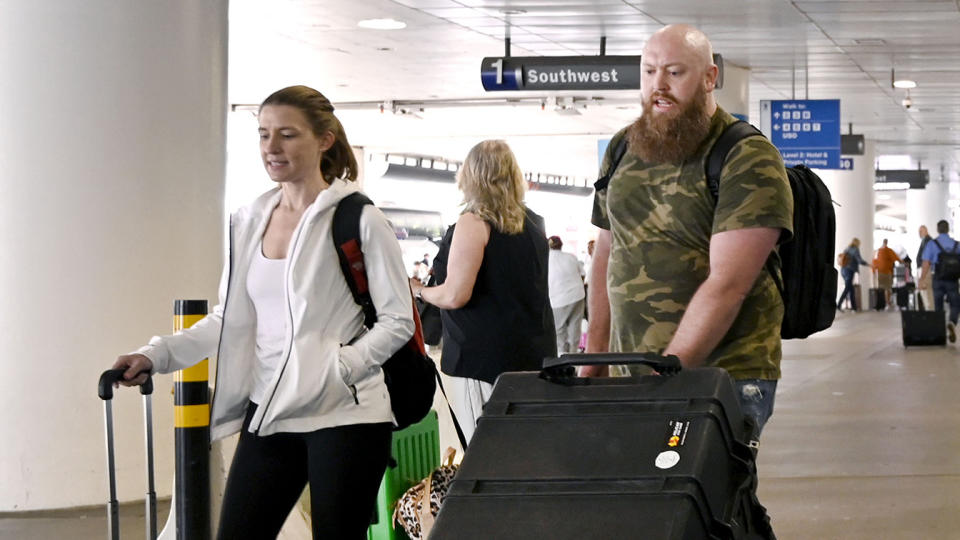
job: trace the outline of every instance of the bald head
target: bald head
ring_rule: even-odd
[[[712,46],[706,35],[698,29],[692,26],[684,24],[676,24],[666,26],[654,33],[644,46],[643,55],[652,44],[657,45],[665,44],[672,48],[687,50],[692,58],[696,59],[699,66],[704,69],[713,64],[713,55]]]

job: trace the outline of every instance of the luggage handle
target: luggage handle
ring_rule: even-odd
[[[104,371],[98,380],[98,395],[104,404],[105,436],[107,459],[109,498],[107,505],[108,538],[112,540],[120,540],[119,519],[119,504],[116,491],[116,475],[112,408],[113,386],[124,379],[125,368],[117,368]],[[146,476],[148,489],[145,496],[146,514],[146,533],[148,538],[152,540],[156,538],[156,496],[154,478],[152,411],[151,395],[153,391],[153,385],[150,370],[139,371],[134,378],[147,374],[147,379],[140,387],[140,392],[143,396],[144,416],[145,446],[147,465]]]
[[[594,354],[565,354],[555,358],[545,358],[540,373],[540,377],[549,381],[569,385],[576,384],[579,379],[576,375],[575,366],[589,366],[614,364],[645,365],[650,367],[662,375],[669,376],[678,373],[682,368],[679,359],[674,355],[663,356],[655,353],[598,353]]]
[[[98,385],[98,396],[105,401],[113,399],[113,388],[114,384],[124,380],[123,375],[126,371],[126,368],[108,369],[101,375]],[[143,374],[147,374],[147,379],[140,387],[140,393],[143,395],[150,395],[153,391],[153,385],[150,370],[143,370],[137,374],[134,378],[136,378]]]

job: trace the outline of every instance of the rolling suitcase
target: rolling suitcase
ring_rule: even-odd
[[[898,308],[903,309],[907,309],[911,292],[908,286],[904,285],[899,287],[894,288],[896,296],[896,304]]]
[[[104,402],[104,410],[109,493],[110,497],[107,507],[108,519],[108,539],[116,540],[120,539],[119,520],[119,505],[116,495],[116,482],[112,408],[113,385],[122,378],[125,369],[113,369],[103,372],[98,383],[98,395]],[[148,372],[148,380],[139,387],[143,397],[145,432],[146,460],[147,466],[146,476],[148,489],[145,497],[146,511],[146,537],[151,540],[157,539],[157,506],[154,482],[152,415],[151,395],[154,387]]]
[[[946,346],[945,312],[939,311],[924,311],[906,310],[901,312],[902,324],[902,336],[904,347],[917,346]]]
[[[886,308],[886,304],[885,297],[883,290],[878,288],[871,288],[869,291],[869,305],[870,309],[878,311],[882,311]]]
[[[676,357],[604,354],[600,355],[569,355],[545,362],[544,371],[504,373],[497,381],[458,472],[443,503],[430,539],[546,539],[695,539],[774,538],[765,510],[756,500],[756,475],[754,452],[746,442],[752,438],[752,425],[745,424],[730,376],[718,367],[681,371]],[[662,374],[657,376],[581,379],[572,374],[572,365],[646,363]]]

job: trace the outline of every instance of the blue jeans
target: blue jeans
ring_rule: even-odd
[[[847,268],[841,268],[841,274],[844,280],[844,288],[838,302],[838,309],[841,309],[844,299],[849,295],[851,307],[854,312],[858,309],[854,288],[853,280],[856,272]]]
[[[734,381],[737,394],[743,415],[752,418],[757,427],[755,438],[759,439],[761,431],[773,412],[777,380],[746,379]]]
[[[935,311],[944,312],[944,296],[950,304],[950,309],[949,320],[955,324],[958,322],[958,316],[960,316],[960,287],[956,280],[938,280],[934,278],[932,284],[934,299]]]

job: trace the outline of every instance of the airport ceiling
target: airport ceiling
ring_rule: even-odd
[[[474,107],[440,114],[439,106],[473,98],[502,99],[532,94],[485,93],[480,83],[480,60],[486,56],[503,56],[505,35],[511,37],[511,53],[516,56],[598,55],[601,36],[606,36],[606,54],[639,54],[648,36],[667,23],[690,23],[704,30],[726,63],[750,69],[750,119],[758,124],[759,99],[841,99],[842,125],[877,142],[877,154],[907,155],[930,171],[931,181],[957,181],[960,173],[960,0],[924,1],[848,0],[844,1],[722,0],[284,0],[265,3],[256,0],[231,1],[230,102],[254,104],[281,85],[303,83],[318,88],[343,110],[372,108],[374,103],[414,104],[398,111],[414,118],[398,127],[360,133],[374,146],[388,144],[377,135],[424,144],[416,137],[435,135],[436,155],[448,152],[441,141],[461,137],[564,135],[575,137],[609,135],[638,114],[638,109],[621,105],[639,95],[633,91],[597,95],[584,92],[561,93],[565,96],[602,97],[621,106],[592,106],[571,115],[543,115],[540,107]],[[407,23],[401,30],[370,30],[357,27],[358,20],[389,17]],[[907,92],[892,87],[891,71],[918,84],[910,93],[913,104],[909,111],[901,105]],[[594,156],[589,169],[596,170],[596,146],[585,145]],[[439,138],[438,124],[416,119],[446,121]]]

